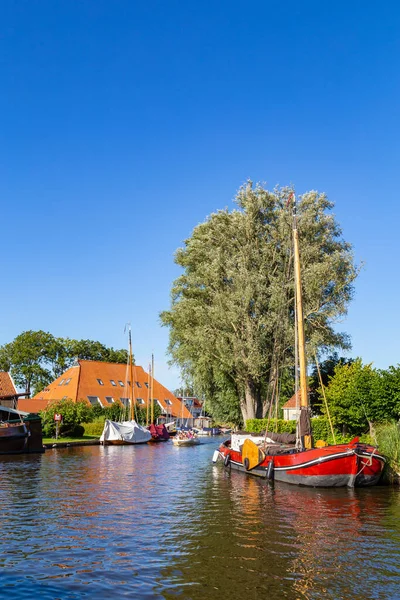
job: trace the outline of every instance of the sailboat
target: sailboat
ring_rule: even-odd
[[[151,439],[151,434],[148,429],[138,424],[134,418],[134,407],[135,403],[134,392],[134,381],[131,333],[131,328],[129,323],[128,336],[129,334],[129,346],[128,363],[130,375],[130,392],[129,396],[130,408],[130,420],[117,422],[106,419],[100,441],[104,445],[124,445],[146,443]]]
[[[213,461],[223,460],[225,466],[253,475],[297,485],[316,487],[352,487],[371,486],[378,483],[385,464],[385,457],[379,454],[377,447],[360,442],[358,436],[346,444],[325,445],[321,447],[313,447],[311,423],[307,387],[304,326],[301,283],[299,246],[295,198],[293,193],[294,206],[293,211],[293,241],[295,280],[295,295],[297,330],[296,343],[299,360],[300,380],[300,408],[296,435],[271,433],[266,431],[264,435],[255,436],[248,433],[232,433],[230,438],[222,443],[214,453]]]
[[[156,443],[168,441],[170,437],[168,430],[164,424],[157,424],[154,418],[154,357],[152,354],[151,375],[151,381],[150,386],[151,390],[150,397],[150,401],[151,421],[148,430],[150,434],[150,438],[148,441],[151,443]]]

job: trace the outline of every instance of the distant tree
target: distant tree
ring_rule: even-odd
[[[387,370],[374,370],[371,365],[363,365],[361,359],[359,358],[350,363],[337,365],[325,391],[329,410],[336,426],[345,432],[360,433],[375,423],[397,420],[400,414],[400,367],[391,367]],[[325,414],[326,410],[322,404],[321,411]]]
[[[17,386],[22,389],[28,394],[36,394],[56,379],[71,366],[76,358],[126,364],[128,356],[127,350],[116,350],[112,348],[108,348],[99,342],[88,340],[75,340],[68,338],[55,338],[52,334],[42,331],[25,331],[19,335],[11,342],[0,347],[0,370],[10,372]]]
[[[326,388],[329,383],[330,379],[334,376],[335,368],[339,365],[351,364],[355,359],[347,359],[343,357],[339,357],[337,352],[334,352],[319,364],[319,370],[324,388]],[[311,369],[311,373],[309,378],[310,398],[310,403],[314,414],[321,414],[321,407],[323,400],[320,381],[316,364],[313,364]]]
[[[51,374],[47,366],[48,358],[54,343],[54,337],[50,334],[43,331],[26,331],[17,336],[14,341],[3,346],[0,351],[1,369],[9,371],[18,387],[22,388],[29,395],[32,389],[44,387],[51,381]]]

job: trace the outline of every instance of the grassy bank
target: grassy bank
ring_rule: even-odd
[[[54,438],[43,438],[43,444],[48,445],[60,443],[83,442],[91,441],[100,439],[99,438],[99,436],[83,435],[85,436],[79,437],[59,437],[58,439]]]

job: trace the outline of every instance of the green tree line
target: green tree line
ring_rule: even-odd
[[[13,341],[0,347],[0,370],[10,372],[17,386],[28,394],[36,394],[57,378],[72,365],[75,359],[92,360],[119,363],[126,363],[128,356],[127,350],[117,350],[109,348],[97,341],[54,337],[51,333],[41,331],[26,331],[17,336]]]

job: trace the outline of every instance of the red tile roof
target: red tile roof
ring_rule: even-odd
[[[0,371],[0,397],[9,396],[13,396],[17,395],[17,391],[15,387],[14,383],[9,373]]]
[[[300,405],[300,399],[301,393],[299,389],[297,393],[298,398],[296,402],[296,394],[293,395],[282,407],[282,409],[295,409],[299,407]]]
[[[98,397],[103,407],[112,405],[111,397],[115,401],[125,398],[129,398],[131,388],[129,370],[126,364],[108,363],[97,361],[80,360],[61,376],[30,400],[20,400],[18,404],[20,409],[32,412],[43,409],[42,403],[46,405],[53,400],[60,400],[64,398],[70,398],[75,401],[83,399],[87,400],[89,396]],[[153,398],[158,401],[164,411],[173,417],[191,418],[192,416],[185,406],[166,388],[160,383],[154,379],[154,391]],[[136,402],[141,399],[139,406],[146,407],[149,401],[149,390],[147,386],[149,382],[149,375],[141,366],[133,365],[133,372],[134,385],[133,389]]]

